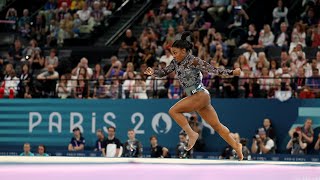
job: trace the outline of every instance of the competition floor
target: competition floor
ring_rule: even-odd
[[[6,156],[0,156],[0,180],[65,180],[92,180],[96,179],[115,180],[129,179],[132,180],[189,180],[217,180],[238,179],[252,180],[250,179],[261,180],[291,179],[298,180],[320,180],[320,163],[308,162],[290,162],[268,161],[243,161],[207,160],[167,159],[150,159],[146,158],[140,159],[116,158],[107,159],[103,158],[75,157],[28,157]]]

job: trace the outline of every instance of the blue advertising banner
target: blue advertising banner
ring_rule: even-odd
[[[145,147],[149,147],[149,137],[157,134],[160,144],[171,149],[174,149],[179,140],[178,135],[181,129],[167,113],[168,109],[177,101],[169,100],[81,100],[69,99],[65,100],[53,99],[38,99],[26,100],[22,99],[6,100],[4,99],[0,101],[0,150],[22,150],[23,143],[28,142],[34,147],[40,144],[46,145],[48,149],[61,150],[66,150],[72,136],[72,129],[78,126],[86,140],[86,150],[92,150],[96,139],[95,135],[96,129],[101,129],[107,133],[107,127],[112,126],[117,127],[116,136],[123,142],[127,140],[127,129],[134,129],[138,138]],[[310,116],[313,120],[313,127],[317,130],[320,126],[320,100],[290,100],[285,102],[281,102],[277,100],[257,99],[213,99],[212,103],[218,114],[221,122],[227,126],[233,132],[238,132],[240,136],[248,139],[250,145],[257,128],[261,127],[264,118],[270,118],[273,122],[276,132],[278,148],[281,152],[285,152],[285,146],[289,139],[288,132],[292,127],[303,124],[305,119]],[[206,150],[211,151],[220,152],[226,144],[203,119],[203,138],[206,144]]]

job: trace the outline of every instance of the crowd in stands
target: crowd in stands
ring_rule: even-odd
[[[57,45],[62,46],[65,39],[76,38],[82,35],[91,33],[96,28],[104,25],[104,20],[109,16],[121,5],[122,1],[112,0],[49,0],[39,12],[29,12],[29,9],[24,9],[21,17],[18,16],[18,12],[13,7],[8,10],[5,18],[11,22],[7,24],[6,28],[8,32],[16,32],[20,33],[21,37],[28,40],[34,39],[39,43],[48,47]],[[37,15],[30,16],[34,13]]]
[[[194,44],[193,54],[201,58],[218,68],[235,68],[240,67],[242,71],[240,77],[223,78],[215,76],[211,73],[203,72],[203,83],[214,97],[251,98],[261,97],[266,98],[277,98],[284,100],[294,97],[301,98],[313,98],[320,97],[320,79],[319,75],[320,61],[320,49],[311,54],[305,52],[308,47],[319,48],[320,44],[319,2],[305,4],[305,11],[297,21],[291,22],[287,19],[288,9],[281,0],[271,13],[274,21],[264,25],[262,29],[257,29],[246,12],[246,0],[219,0],[205,1],[163,0],[159,8],[149,10],[144,16],[141,25],[145,27],[142,33],[138,36],[129,29],[127,29],[117,55],[110,58],[111,63],[90,65],[87,58],[83,57],[77,66],[69,73],[63,75],[56,71],[60,61],[56,49],[52,49],[45,57],[42,46],[46,45],[50,47],[51,40],[56,39],[58,43],[63,43],[63,39],[76,36],[80,32],[90,32],[91,28],[100,23],[105,16],[110,14],[115,6],[113,1],[102,1],[61,0],[57,2],[51,0],[46,3],[44,11],[39,13],[34,24],[30,24],[29,10],[24,10],[23,17],[16,17],[16,12],[12,9],[8,11],[8,19],[18,22],[9,26],[14,30],[24,32],[31,40],[28,46],[23,47],[19,39],[15,40],[13,47],[8,51],[8,56],[0,58],[0,65],[2,69],[0,96],[27,98],[46,97],[71,98],[133,98],[137,99],[158,98],[166,98],[177,99],[184,96],[183,91],[173,72],[164,78],[148,77],[143,73],[148,66],[156,69],[166,67],[173,59],[170,50],[172,43],[179,38],[184,31],[192,31],[193,35],[189,40]],[[218,21],[224,21],[226,25],[223,31],[218,32],[214,23]],[[232,37],[235,32],[245,34],[239,39]]]

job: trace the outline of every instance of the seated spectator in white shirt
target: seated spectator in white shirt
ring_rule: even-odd
[[[263,30],[260,31],[259,40],[259,44],[256,46],[253,47],[262,48],[270,46],[273,46],[274,44],[274,37],[275,39],[273,32],[272,32],[270,27],[267,23],[266,26],[265,24]]]
[[[58,66],[59,61],[57,56],[55,55],[57,54],[56,49],[51,49],[50,51],[50,55],[46,57],[46,67],[49,65],[53,65],[54,68],[57,68]]]
[[[167,66],[170,64],[173,59],[173,57],[169,49],[165,49],[165,54],[162,56],[161,57],[159,61],[161,62],[165,62]]]
[[[289,39],[290,41],[289,36],[287,31],[287,27],[288,27],[286,23],[282,22],[284,23],[281,23],[280,27],[280,31],[276,38],[276,45],[280,47],[287,48],[289,45]]]
[[[291,35],[291,40],[289,52],[290,54],[292,50],[300,43],[301,43],[302,47],[305,47],[306,45],[306,35],[305,30],[302,24],[301,23],[297,23],[295,26],[295,27]]]
[[[42,91],[42,94],[50,96],[54,96],[56,89],[56,79],[57,81],[59,77],[59,73],[56,71],[54,69],[53,65],[49,65],[47,68],[47,71],[46,71],[42,73],[37,76],[37,80],[41,81],[40,82],[40,84],[39,84]]]
[[[91,12],[88,8],[88,6],[85,2],[82,9],[83,10],[78,10],[77,13],[79,16],[80,20],[84,23],[86,23],[89,19],[91,16]]]
[[[58,97],[62,99],[63,99],[67,98],[71,96],[72,87],[71,80],[66,78],[66,75],[62,75],[60,78],[60,81],[57,83],[56,88],[56,92]]]

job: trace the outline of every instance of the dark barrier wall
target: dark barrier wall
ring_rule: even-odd
[[[29,142],[34,147],[39,144],[44,144],[48,146],[48,150],[66,150],[68,144],[72,135],[72,129],[75,127],[80,127],[86,140],[87,150],[90,150],[94,144],[96,138],[94,133],[98,129],[102,129],[106,131],[108,126],[117,126],[116,136],[123,142],[127,139],[127,129],[135,129],[138,139],[142,141],[143,145],[149,147],[149,137],[154,134],[159,137],[159,143],[170,148],[174,148],[178,141],[178,134],[181,130],[167,113],[168,109],[177,101],[169,100],[68,100],[46,99],[20,100],[6,100],[4,99],[0,101],[0,150],[22,150],[22,146],[24,142]],[[240,136],[249,139],[249,147],[251,144],[252,138],[257,128],[261,126],[264,118],[269,118],[273,121],[278,141],[278,147],[281,152],[285,152],[285,148],[286,144],[289,139],[288,134],[289,129],[297,125],[303,124],[304,120],[310,116],[313,120],[313,127],[316,131],[315,137],[320,126],[320,100],[290,100],[286,102],[281,102],[277,100],[257,99],[213,99],[212,103],[218,112],[221,122],[228,126],[231,131],[240,133]],[[221,151],[226,144],[208,125],[204,123],[203,134],[206,145],[207,151]]]

